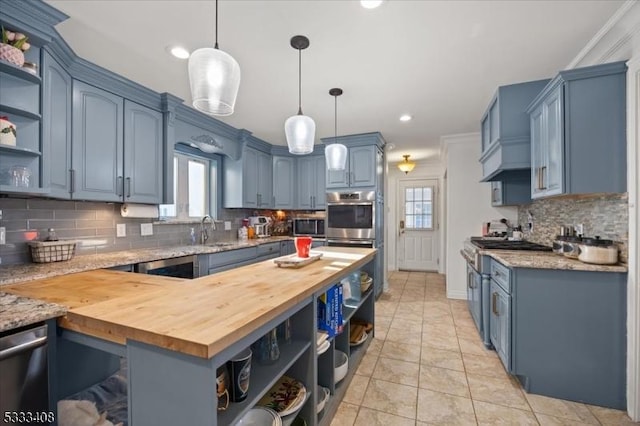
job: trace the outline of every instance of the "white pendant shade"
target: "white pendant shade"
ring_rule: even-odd
[[[313,153],[315,134],[315,123],[313,119],[307,116],[299,114],[288,118],[285,123],[285,133],[289,151],[291,154],[302,155]]]
[[[331,171],[337,171],[346,169],[347,154],[347,147],[342,144],[334,143],[326,146],[325,150],[325,154],[327,169]]]
[[[194,51],[189,58],[188,69],[193,105],[196,109],[209,115],[226,116],[233,114],[241,76],[239,64],[232,56],[221,50],[213,48],[201,48]]]

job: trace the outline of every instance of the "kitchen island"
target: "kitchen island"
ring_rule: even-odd
[[[310,424],[328,424],[351,375],[337,387],[332,378],[335,347],[349,353],[348,328],[351,316],[373,322],[373,300],[370,289],[356,309],[345,309],[345,331],[332,340],[330,351],[318,358],[316,344],[317,298],[342,278],[362,268],[376,279],[373,266],[376,249],[318,248],[323,255],[320,260],[299,269],[279,268],[270,260],[193,280],[178,280],[112,271],[87,272],[2,287],[5,292],[61,304],[69,308],[65,316],[58,320],[58,340],[66,340],[127,359],[129,367],[128,393],[129,407],[129,424],[142,425],[173,424],[206,425],[224,425],[234,423],[285,373],[303,382],[311,393],[300,414]],[[292,342],[282,346],[280,359],[270,366],[252,365],[249,396],[245,402],[231,404],[228,410],[218,413],[216,407],[216,369],[287,319],[291,319]],[[329,387],[335,396],[322,417],[315,415],[317,381]],[[351,354],[350,371],[352,375],[367,346]],[[139,284],[128,283],[129,294],[120,294],[125,276],[129,280],[141,279]],[[95,273],[100,273],[102,284],[86,285]],[[57,381],[69,380],[59,372]],[[77,366],[84,361],[79,356]]]

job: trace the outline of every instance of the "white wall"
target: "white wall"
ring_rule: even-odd
[[[447,178],[446,209],[446,271],[447,293],[448,298],[466,299],[466,264],[460,253],[464,240],[472,236],[480,236],[482,231],[482,223],[504,217],[515,223],[517,219],[517,207],[495,208],[491,206],[490,183],[479,183],[481,176],[481,166],[478,160],[481,152],[480,133],[447,136],[441,137],[444,153]]]
[[[628,123],[627,142],[627,189],[629,196],[629,243],[627,323],[627,405],[629,416],[635,421],[640,421],[640,245],[640,212],[638,206],[640,198],[640,114],[640,2],[628,0],[621,7],[566,68],[573,68],[628,59],[629,71],[627,75],[627,119]]]
[[[400,202],[399,193],[399,183],[400,179],[434,179],[438,181],[438,194],[436,200],[438,212],[436,220],[440,222],[440,229],[443,228],[443,218],[442,211],[443,207],[442,198],[442,184],[443,166],[440,161],[424,161],[420,162],[416,162],[416,166],[413,171],[406,175],[398,169],[396,163],[389,164],[387,178],[388,184],[386,200],[386,213],[385,222],[386,226],[385,245],[387,252],[388,266],[389,270],[397,270],[397,256],[398,248],[397,244],[398,232],[398,206]],[[439,239],[440,249],[440,256],[439,273],[444,273],[444,254],[442,238]]]

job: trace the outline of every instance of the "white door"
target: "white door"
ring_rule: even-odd
[[[400,202],[398,208],[399,227],[398,244],[398,265],[400,270],[431,271],[438,271],[438,224],[436,215],[437,209],[436,204],[437,180],[425,179],[405,180],[399,181],[399,194]]]

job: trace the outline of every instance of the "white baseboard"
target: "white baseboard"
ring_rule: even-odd
[[[456,299],[467,300],[467,295],[466,291],[447,291],[447,298],[452,299]]]

